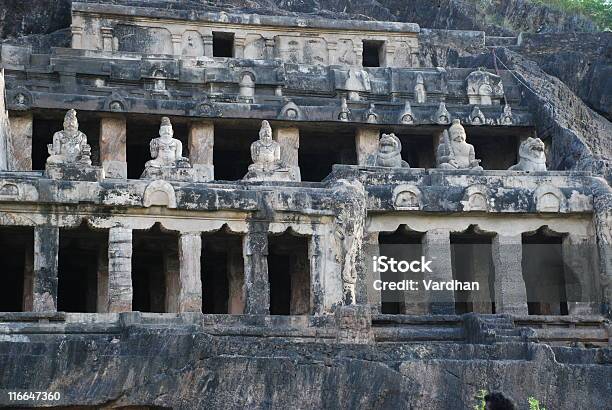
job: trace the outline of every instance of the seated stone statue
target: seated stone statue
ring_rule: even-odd
[[[479,165],[480,160],[475,159],[475,153],[473,145],[466,142],[466,135],[465,130],[458,119],[455,119],[448,131],[444,131],[444,137],[437,149],[437,153],[436,157],[437,167],[443,169],[455,169],[481,171],[484,169]]]
[[[511,166],[508,170],[519,171],[546,171],[547,169],[546,165],[545,146],[541,139],[529,137],[528,139],[522,142],[519,148],[519,160],[518,164]]]
[[[145,168],[160,168],[164,167],[177,168],[190,168],[189,159],[182,156],[182,144],[180,140],[173,138],[174,135],[172,125],[168,117],[162,117],[161,124],[159,130],[159,137],[155,138],[150,141],[150,151],[152,159],[145,164]]]
[[[87,141],[87,137],[83,132],[79,131],[79,127],[76,110],[70,109],[65,116],[63,126],[64,130],[56,132],[53,136],[52,144],[48,144],[48,150],[49,156],[46,162],[45,173],[47,177],[54,179],[92,181],[100,181],[103,177],[103,173],[101,167],[92,167],[91,156],[91,148]]]
[[[376,154],[369,156],[367,164],[370,166],[401,168],[399,167],[409,168],[409,165],[406,161],[402,160],[401,153],[402,145],[401,147],[401,142],[396,135],[392,133],[390,134],[383,134],[379,140],[378,147]]]
[[[244,179],[255,180],[292,180],[290,173],[290,169],[281,161],[280,154],[280,147],[279,143],[273,140],[271,127],[268,121],[264,120],[259,131],[259,140],[255,141],[251,146],[251,155],[253,163],[248,168],[248,172]]]
[[[91,166],[91,147],[87,142],[87,138],[85,134],[79,130],[79,127],[76,110],[72,109],[66,113],[63,124],[64,129],[53,134],[53,140],[52,144],[48,144],[48,150],[49,156],[46,162],[47,165],[53,165],[70,164],[87,166]]]
[[[150,141],[150,152],[152,159],[145,163],[145,169],[140,179],[157,179],[183,181],[194,181],[194,174],[188,158],[182,156],[182,143],[180,140],[173,138],[174,133],[172,125],[168,117],[162,117],[161,124],[159,130],[159,136]]]

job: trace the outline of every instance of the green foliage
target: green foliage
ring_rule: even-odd
[[[477,404],[472,408],[475,410],[485,410],[486,405],[484,397],[487,395],[487,391],[483,389],[482,389],[477,392],[475,399],[477,400]]]
[[[528,399],[529,407],[530,410],[546,410],[546,408],[545,407],[541,407],[539,401],[533,397],[529,397]]]
[[[535,3],[546,5],[565,12],[581,14],[587,17],[597,24],[601,30],[612,29],[612,0],[531,0]]]

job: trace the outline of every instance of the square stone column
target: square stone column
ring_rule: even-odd
[[[273,60],[275,57],[275,37],[271,37],[273,38],[264,38],[265,46],[265,59],[268,60]]]
[[[598,273],[596,243],[593,237],[575,234],[571,232],[563,238],[562,247],[563,264],[564,268],[565,292],[567,300],[568,312],[571,315],[589,315],[599,313],[599,298],[600,280]]]
[[[164,304],[163,302],[164,312],[173,313],[179,313],[180,281],[180,267],[179,256],[176,250],[166,249],[163,253],[163,271],[165,287]]]
[[[371,306],[373,315],[381,313],[381,292],[374,289],[373,285],[375,280],[380,280],[380,272],[374,270],[372,260],[366,258],[364,261],[364,268],[366,276],[366,281],[368,300],[368,304]],[[368,256],[380,256],[379,245],[379,235],[378,231],[373,233],[366,233],[364,236],[364,254]]]
[[[132,307],[133,292],[131,272],[132,252],[132,230],[124,227],[114,227],[109,229],[108,264],[108,307],[107,312],[111,313],[131,311]]]
[[[497,314],[504,313],[522,315],[528,314],[526,288],[522,273],[522,238],[521,234],[511,235],[498,234],[493,238],[492,247],[492,254],[495,273],[495,284],[494,288],[495,298],[495,310]]]
[[[98,250],[97,269],[97,305],[96,312],[101,313],[107,313],[109,296],[109,269],[108,246],[103,246]]]
[[[100,123],[100,160],[105,173],[105,178],[116,178],[123,179],[127,178],[126,145],[126,118],[118,116],[116,117],[109,117],[101,118]]]
[[[245,306],[243,291],[244,283],[244,265],[242,251],[240,248],[231,247],[233,248],[228,251],[227,270],[228,276],[228,314],[243,314]]]
[[[36,312],[57,311],[58,267],[59,233],[59,228],[51,226],[36,226],[34,230],[34,257],[33,294],[33,304],[32,311]]]
[[[16,171],[28,171],[32,170],[32,146],[33,124],[33,114],[29,112],[25,113],[17,113],[11,112],[9,118],[11,130],[11,143],[9,149],[9,169]]]
[[[281,160],[291,169],[291,173],[295,181],[300,181],[301,178],[298,160],[299,150],[299,129],[296,127],[276,127],[273,132],[273,139],[279,143],[281,148]]]
[[[31,242],[30,247],[26,248],[24,259],[24,279],[23,298],[23,302],[22,309],[24,312],[33,311],[33,296],[34,274],[34,252],[33,245]]]
[[[423,276],[425,281],[430,280],[434,282],[445,282],[453,280],[451,247],[450,242],[450,231],[442,229],[434,229],[426,232],[423,237],[422,249],[426,260],[432,260],[431,267],[432,273],[427,273]],[[431,313],[436,314],[455,314],[454,302],[455,302],[453,290],[430,290],[428,296]]]
[[[376,128],[367,128],[363,127],[356,130],[355,138],[355,142],[358,165],[366,165],[368,158],[377,152],[380,130]]]
[[[207,121],[193,121],[190,127],[188,141],[190,161],[196,176],[196,180],[201,182],[214,180],[214,165],[213,161],[214,139],[214,126],[213,122]]]
[[[492,313],[492,299],[489,284],[490,275],[494,275],[494,271],[491,271],[491,250],[488,245],[480,244],[470,246],[472,263],[471,270],[471,280],[478,282],[480,286],[479,291],[470,291],[468,301],[472,303],[472,311],[475,313],[481,313],[488,314]]]
[[[251,314],[268,315],[270,308],[270,295],[268,275],[268,263],[267,259],[268,251],[268,240],[267,231],[256,230],[248,232],[243,238],[244,278],[244,289],[243,287],[245,305],[244,314]]]
[[[179,295],[179,312],[202,312],[202,292],[201,269],[201,261],[202,241],[200,232],[190,232],[188,233],[181,233],[179,240],[179,254],[180,272]]]
[[[290,305],[290,315],[305,315],[310,314],[311,308],[311,285],[309,272],[310,268],[310,262],[308,256],[302,253],[290,255],[290,272],[289,270],[291,288]]]
[[[234,58],[244,58],[244,52],[246,40],[246,37],[234,35]]]

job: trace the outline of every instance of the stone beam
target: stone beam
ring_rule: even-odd
[[[425,258],[432,261],[431,265],[432,273],[425,276],[425,280],[431,280],[434,282],[445,282],[453,280],[450,240],[450,231],[442,229],[434,229],[426,232],[423,237],[422,247]],[[428,297],[430,304],[430,309],[433,314],[454,314],[454,292],[451,290],[437,290],[429,292]]]
[[[202,312],[202,292],[201,269],[201,259],[202,241],[200,232],[191,232],[189,233],[181,233],[179,240],[179,254],[180,272],[178,306],[179,312]]]
[[[36,312],[57,311],[58,267],[59,233],[59,228],[51,226],[36,226],[34,230],[34,267],[33,284],[32,288],[33,292],[32,311]]]
[[[108,256],[109,262],[108,307],[107,311],[111,313],[132,311],[132,307],[133,291],[131,273],[132,251],[132,230],[124,227],[113,227],[109,229],[109,237]]]
[[[256,231],[249,231],[243,238],[244,276],[244,289],[243,287],[245,305],[244,314],[261,314],[265,315],[269,314],[270,302],[267,254],[268,256],[268,239],[267,232],[259,229]]]
[[[197,181],[210,181],[214,179],[214,165],[213,160],[214,138],[214,124],[209,121],[193,121],[190,127],[188,141],[190,161],[195,172]]]
[[[522,234],[510,235],[497,234],[492,241],[492,254],[495,273],[495,307],[496,313],[507,313],[511,314],[524,315],[528,314],[526,288],[522,273]]]
[[[365,128],[363,127],[356,130],[355,138],[355,142],[358,165],[366,165],[368,158],[372,155],[376,153],[378,145],[379,135],[380,132],[379,129],[373,128]]]
[[[292,175],[295,177],[294,181],[300,181],[301,179],[300,171],[298,162],[299,146],[299,129],[296,127],[276,127],[273,131],[273,139],[279,143],[281,148],[281,159],[291,170]]]
[[[123,117],[105,117],[100,120],[100,158],[105,174],[105,178],[127,178],[126,141],[126,119]]]
[[[33,114],[29,112],[24,113],[11,113],[9,120],[10,122],[11,134],[9,152],[9,169],[17,171],[28,171],[32,170],[32,146],[33,124]]]

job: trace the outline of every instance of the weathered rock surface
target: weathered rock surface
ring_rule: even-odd
[[[61,400],[52,405],[118,406],[141,405],[178,409],[209,408],[281,408],[314,409],[359,408],[452,410],[473,407],[478,389],[502,390],[525,407],[529,396],[535,396],[550,409],[604,409],[612,391],[612,366],[597,363],[596,357],[606,357],[607,349],[599,349],[599,356],[584,349],[568,348],[553,351],[549,346],[526,343],[503,343],[491,345],[434,343],[345,344],[317,341],[301,342],[291,337],[250,338],[244,330],[242,335],[224,336],[196,325],[144,325],[126,323],[100,330],[98,335],[79,335],[92,324],[66,324],[65,334],[5,335],[0,343],[0,385],[7,389],[61,391]]]

